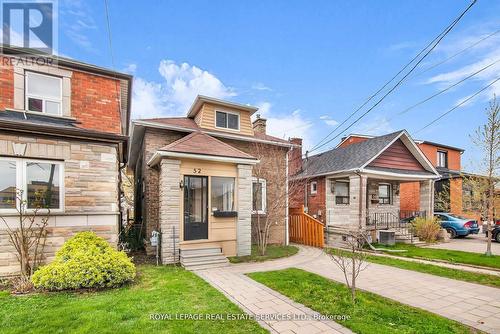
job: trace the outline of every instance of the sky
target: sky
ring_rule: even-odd
[[[304,138],[304,150],[312,148],[397,72],[466,8],[469,0],[349,1],[320,0],[316,1],[277,0],[269,1],[128,1],[108,0],[112,43],[109,43],[104,0],[59,0],[59,54],[83,61],[129,73],[134,75],[132,108],[132,118],[184,116],[196,95],[201,94],[260,107],[259,113],[268,120],[268,132],[280,138],[299,137]],[[338,137],[312,154],[335,147],[344,133],[383,134],[405,128],[413,138],[433,141],[465,149],[462,161],[466,170],[480,172],[481,151],[472,143],[470,136],[486,120],[485,111],[489,101],[500,88],[500,82],[485,90],[432,126],[418,131],[427,124],[497,78],[500,72],[500,62],[461,84],[417,107],[401,114],[405,109],[451,85],[500,58],[500,31],[468,50],[439,65],[435,65],[500,29],[500,1],[479,0],[452,31],[420,65],[408,79],[365,117],[345,132],[337,131],[329,138]]]

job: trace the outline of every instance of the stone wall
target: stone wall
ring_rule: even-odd
[[[327,219],[327,224],[331,226],[342,226],[348,227],[359,226],[360,213],[359,208],[360,198],[360,177],[357,175],[350,175],[352,176],[339,178],[328,178],[326,181],[326,205],[327,211],[326,215]],[[332,184],[335,180],[344,181],[349,180],[349,204],[336,204],[335,200],[335,196],[332,190]],[[362,195],[366,194],[366,177],[362,176]],[[362,211],[362,219],[364,219],[365,207],[363,204]],[[364,202],[364,198],[360,199]]]
[[[49,221],[49,235],[45,252],[48,261],[66,239],[78,231],[92,230],[103,236],[112,243],[116,245],[119,213],[118,202],[118,166],[116,145],[108,144],[102,144],[79,141],[74,141],[12,135],[4,132],[0,132],[0,155],[26,159],[48,159],[64,161],[64,212],[52,212]],[[17,262],[7,239],[6,228],[2,220],[0,227],[0,276],[15,273]],[[10,227],[18,227],[18,217],[13,213],[0,213]],[[25,156],[14,156],[13,143],[26,144]]]
[[[252,166],[246,165],[238,165],[238,187],[237,191],[238,195],[238,209],[237,232],[237,256],[251,255],[251,218],[252,196]]]
[[[147,128],[144,135],[143,146],[142,151],[144,152],[142,161],[143,165],[142,172],[142,176],[144,184],[144,200],[143,204],[144,212],[144,219],[146,227],[146,232],[149,237],[152,231],[159,228],[159,210],[160,206],[159,201],[159,172],[158,168],[150,168],[147,163],[158,149],[171,143],[183,137],[188,134],[175,131],[162,129]],[[286,234],[286,227],[285,218],[271,226],[269,242],[275,244],[281,244],[285,242]],[[254,152],[254,143],[250,142],[219,138],[218,139],[244,152],[251,154]],[[287,148],[272,149],[270,155],[279,152],[279,158],[282,162],[283,168],[282,168],[284,175],[286,172],[286,158]],[[276,196],[269,190],[267,194],[267,202],[276,201]],[[252,213],[252,223],[254,223],[257,216]],[[268,188],[273,188],[271,187],[268,182]]]

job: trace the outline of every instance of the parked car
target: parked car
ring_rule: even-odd
[[[492,226],[492,239],[500,243],[500,224],[495,224],[497,225]],[[485,234],[488,235],[488,231],[486,229]]]
[[[435,213],[434,216],[443,228],[450,234],[451,238],[460,237],[464,237],[470,234],[478,234],[480,229],[476,220],[470,219],[456,215],[448,213]]]

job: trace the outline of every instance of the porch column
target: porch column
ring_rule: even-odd
[[[433,217],[434,209],[434,180],[426,180],[424,181],[420,181],[420,210],[425,210],[427,218],[431,218]]]
[[[238,217],[236,229],[237,235],[237,256],[251,255],[251,221],[252,199],[252,166],[248,165],[237,165],[238,175],[238,198]]]
[[[162,264],[167,264],[179,262],[179,243],[181,210],[180,205],[181,197],[180,182],[181,178],[180,173],[180,160],[162,159],[160,166],[159,189],[159,223],[161,231],[161,256]]]
[[[367,204],[367,200],[366,196],[367,192],[367,177],[363,175],[354,175],[349,177],[350,185],[350,205],[351,209],[349,225],[354,228],[359,228],[357,227],[366,228]]]

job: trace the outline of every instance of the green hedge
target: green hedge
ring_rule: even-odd
[[[32,281],[35,287],[48,290],[61,290],[87,288],[104,288],[115,287],[131,281],[135,278],[136,273],[135,266],[124,252],[117,251],[109,245],[107,241],[92,232],[80,232],[68,240],[56,254],[55,260],[51,263],[38,269],[32,277]]]

